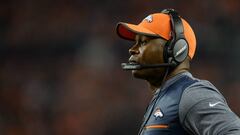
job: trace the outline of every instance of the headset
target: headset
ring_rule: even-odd
[[[170,64],[172,63],[176,66],[178,65],[186,59],[188,55],[189,50],[189,46],[184,34],[184,30],[183,23],[176,10],[172,9],[165,9],[160,13],[168,14],[170,17],[170,22],[172,31],[171,32],[171,39],[165,44],[163,53],[164,59],[165,62]]]
[[[171,67],[173,68],[177,66],[181,63],[187,58],[189,50],[189,46],[187,40],[185,39],[184,32],[183,24],[181,19],[178,14],[176,10],[172,9],[165,9],[161,11],[161,13],[168,14],[170,17],[171,30],[170,35],[171,33],[171,39],[169,39],[167,43],[164,46],[163,54],[164,60],[165,63],[157,64],[148,64],[146,65],[138,64],[122,63],[122,68],[125,70],[137,70],[149,68],[169,67]]]

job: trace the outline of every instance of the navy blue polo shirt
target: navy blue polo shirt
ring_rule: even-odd
[[[204,80],[200,80],[195,78],[188,72],[184,72],[179,74],[168,80],[167,80],[165,84],[155,92],[154,96],[147,109],[139,132],[140,135],[187,135],[191,134],[202,135],[210,135],[226,133],[231,133],[231,135],[240,135],[240,121],[238,116],[231,111],[221,93],[209,82]]]

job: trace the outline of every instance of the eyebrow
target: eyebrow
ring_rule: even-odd
[[[136,41],[142,40],[140,41],[145,40],[150,40],[148,41],[155,40],[159,40],[160,42],[158,43],[165,45],[167,42],[167,40],[161,37],[154,37],[142,35],[136,35],[135,40]]]

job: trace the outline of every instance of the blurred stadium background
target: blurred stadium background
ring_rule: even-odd
[[[196,55],[192,64],[192,74],[200,78],[209,80],[219,88],[228,101],[229,106],[240,116],[240,89],[240,59],[240,34],[239,30],[240,22],[240,0],[211,0],[207,1],[191,0],[160,0],[156,1],[134,0],[123,1],[103,0],[20,0],[0,0],[0,135],[7,135],[124,135],[137,134],[146,106],[151,98],[151,94],[146,83],[141,80],[134,79],[129,72],[122,71],[119,63],[127,61],[130,42],[119,39],[115,33],[115,26],[117,22],[122,21],[137,23],[150,13],[159,12],[165,8],[175,8],[192,26],[196,33],[198,46]]]

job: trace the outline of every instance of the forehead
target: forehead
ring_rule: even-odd
[[[148,36],[141,34],[136,34],[135,39],[135,41],[140,41],[147,40],[151,42],[156,42],[157,43],[164,44],[168,41],[160,37],[154,37]]]

